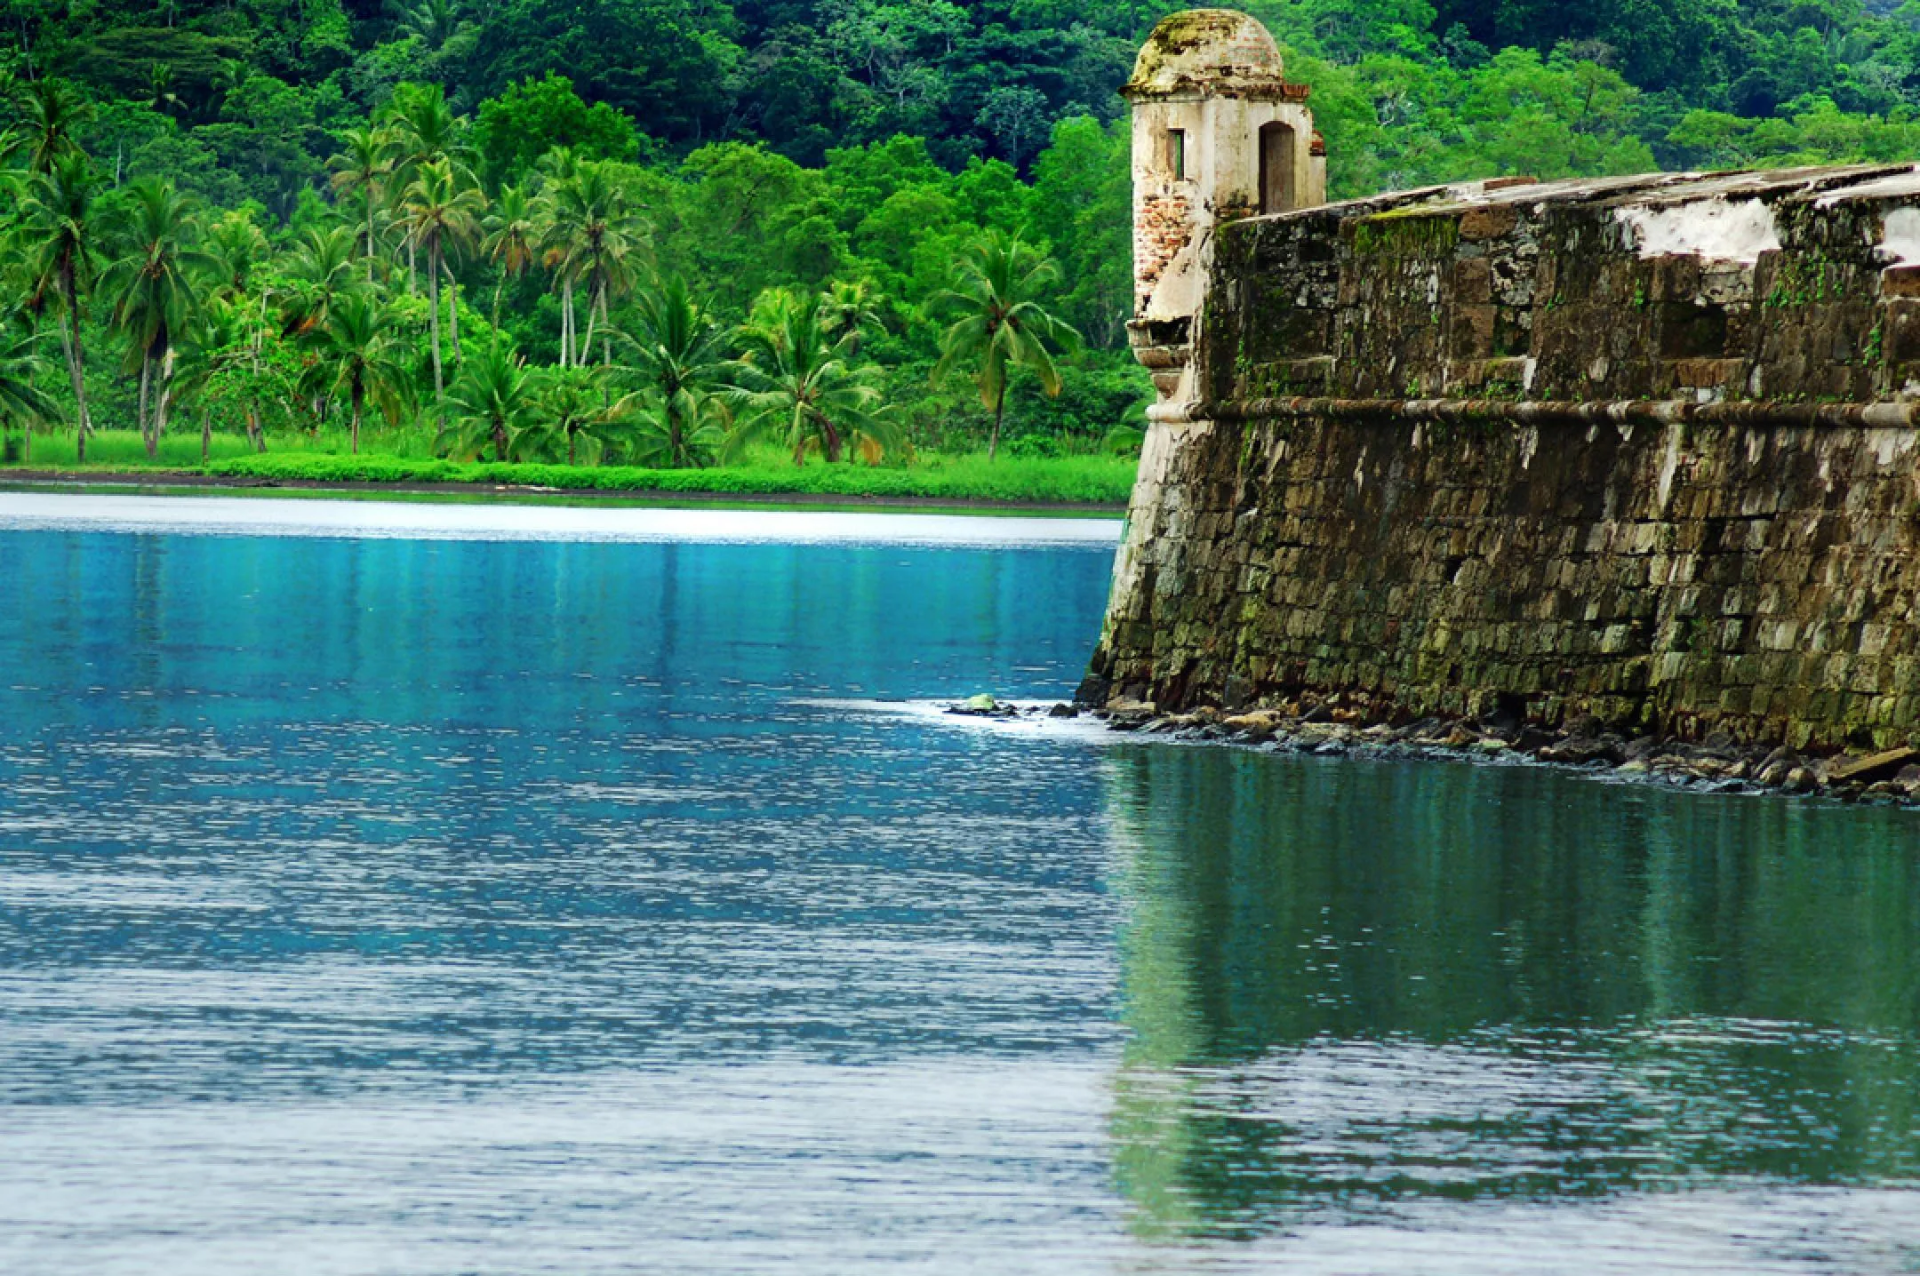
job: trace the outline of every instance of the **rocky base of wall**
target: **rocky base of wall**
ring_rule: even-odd
[[[1122,701],[1091,713],[1117,732],[1195,743],[1218,743],[1286,754],[1378,760],[1435,760],[1548,765],[1611,779],[1717,794],[1779,794],[1821,797],[1845,802],[1920,807],[1920,750],[1901,748],[1874,754],[1812,758],[1788,747],[1766,748],[1743,746],[1723,734],[1698,744],[1646,736],[1630,739],[1605,730],[1594,720],[1578,722],[1565,732],[1547,732],[1530,726],[1429,718],[1395,727],[1316,709],[1300,717],[1269,710],[1234,715],[1208,706],[1188,713],[1162,715],[1142,702]]]

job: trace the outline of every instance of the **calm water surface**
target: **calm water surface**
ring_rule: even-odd
[[[473,515],[422,527],[416,514],[233,511],[227,502],[69,503],[0,496],[0,1271],[27,1273],[1173,1273],[1920,1272],[1920,823],[1913,815],[1655,792],[1531,769],[1313,761],[1113,740],[1072,728],[967,724],[914,703],[987,689],[1025,698],[1065,696],[1083,668],[1104,601],[1114,528],[872,521],[828,528],[741,515],[580,543]]]

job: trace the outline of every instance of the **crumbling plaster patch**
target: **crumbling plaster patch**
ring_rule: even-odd
[[[1759,199],[1735,201],[1715,199],[1676,205],[1636,205],[1616,211],[1617,220],[1632,231],[1637,252],[1642,257],[1691,256],[1711,260],[1756,264],[1764,252],[1780,250],[1781,243],[1773,211]]]

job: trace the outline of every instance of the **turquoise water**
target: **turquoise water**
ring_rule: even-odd
[[[268,517],[117,506],[73,523],[0,499],[0,1012],[0,1270],[37,1273],[1164,1272],[1891,1272],[1920,1270],[1920,827],[1912,814],[1668,793],[1531,769],[1305,760],[1114,739],[1069,724],[983,725],[942,716],[928,702],[984,689],[1039,701],[1069,694],[1099,625],[1114,528],[799,522],[731,514],[676,543],[650,523],[615,544],[535,539],[536,525],[249,526]]]

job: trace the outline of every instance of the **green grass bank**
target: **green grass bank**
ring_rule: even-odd
[[[90,438],[86,465],[76,464],[72,438],[57,436],[36,438],[31,461],[0,466],[0,477],[27,471],[65,475],[178,474],[256,484],[449,485],[528,488],[564,492],[681,495],[836,497],[1048,505],[1125,506],[1137,467],[1131,458],[1110,456],[1022,457],[926,454],[904,467],[813,463],[801,467],[769,454],[740,465],[702,469],[659,470],[624,466],[575,466],[529,463],[466,463],[372,451],[351,455],[330,448],[327,436],[275,442],[276,451],[255,455],[241,439],[216,435],[207,465],[202,465],[198,437],[176,436],[163,439],[158,457],[149,459],[136,433],[103,431]]]

